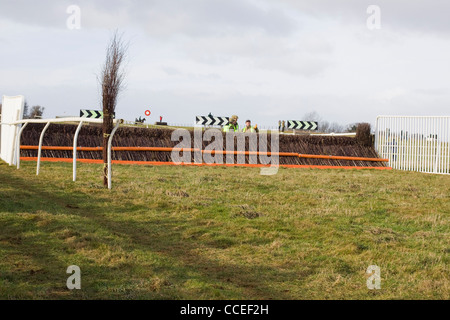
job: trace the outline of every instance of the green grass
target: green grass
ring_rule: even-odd
[[[275,176],[261,176],[258,169],[248,168],[149,166],[113,166],[113,190],[102,188],[101,165],[79,164],[77,183],[71,182],[71,164],[43,163],[40,176],[35,176],[35,163],[23,162],[19,171],[0,161],[0,298],[5,299],[332,299],[449,299],[449,252],[450,176],[421,174],[412,172],[360,170],[281,169]],[[82,289],[70,291],[66,286],[68,265],[79,265],[82,275]],[[381,290],[369,290],[366,285],[366,270],[369,265],[378,265],[381,270]]]

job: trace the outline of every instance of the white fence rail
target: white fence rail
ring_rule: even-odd
[[[102,123],[103,119],[80,118],[76,117],[71,117],[69,118],[43,119],[28,119],[9,122],[0,122],[0,126],[13,126],[18,133],[9,139],[8,144],[13,148],[11,158],[15,159],[15,163],[18,169],[20,168],[20,142],[23,129],[30,123],[44,123],[46,124],[40,135],[38,150],[36,174],[39,175],[43,140],[45,132],[51,123],[79,123],[74,137],[73,146],[73,181],[76,181],[77,157],[77,140],[79,132],[83,123]],[[112,189],[112,184],[111,180],[112,176],[112,169],[111,171],[112,163],[112,141],[114,134],[123,120],[121,119],[113,119],[113,123],[115,125],[109,137],[107,154],[108,152],[108,188]],[[12,161],[8,164],[12,165]]]
[[[450,174],[450,116],[379,116],[376,121],[375,142],[375,147],[380,157],[389,159],[389,165],[394,169],[423,172],[428,173]]]

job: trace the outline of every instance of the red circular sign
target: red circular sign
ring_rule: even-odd
[[[151,113],[150,110],[146,110],[145,113],[146,116],[150,116]]]

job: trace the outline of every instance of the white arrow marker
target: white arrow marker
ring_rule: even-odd
[[[310,126],[310,123],[306,121],[304,122],[305,124],[305,130],[308,130]]]

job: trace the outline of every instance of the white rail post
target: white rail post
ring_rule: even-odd
[[[377,116],[375,123],[375,129],[374,133],[375,131],[374,138],[374,145],[375,149],[379,156],[380,156],[380,154],[378,150],[379,150],[378,147],[379,140],[378,137],[378,132],[377,127],[378,129],[378,121],[379,117]]]
[[[74,136],[73,147],[73,181],[76,181],[76,170],[77,150],[77,140],[79,133],[80,130],[83,123],[81,120],[77,128]]]
[[[16,155],[16,159],[17,169],[21,168],[20,167],[20,147],[21,135],[25,127],[27,126],[28,122],[25,122],[21,128],[18,135],[17,140]]]
[[[17,123],[14,123],[14,131],[13,144],[11,145],[16,146],[17,136],[17,129],[18,131]],[[9,163],[9,165],[11,165],[13,164],[14,154],[14,150],[15,152],[14,148],[13,151],[10,156]],[[17,110],[16,117],[17,121],[20,117],[20,110]]]
[[[108,162],[108,189],[111,189],[112,185],[111,179],[112,175],[112,170],[111,166],[112,162],[111,157],[112,159],[112,150],[111,152],[112,146],[112,140],[115,133],[119,126],[123,121],[124,120],[118,120],[110,135],[108,142],[107,158]]]
[[[39,141],[38,155],[37,162],[37,168],[36,175],[39,175],[40,167],[41,153],[42,147],[43,137],[46,131],[50,124],[48,121],[41,133]]]

